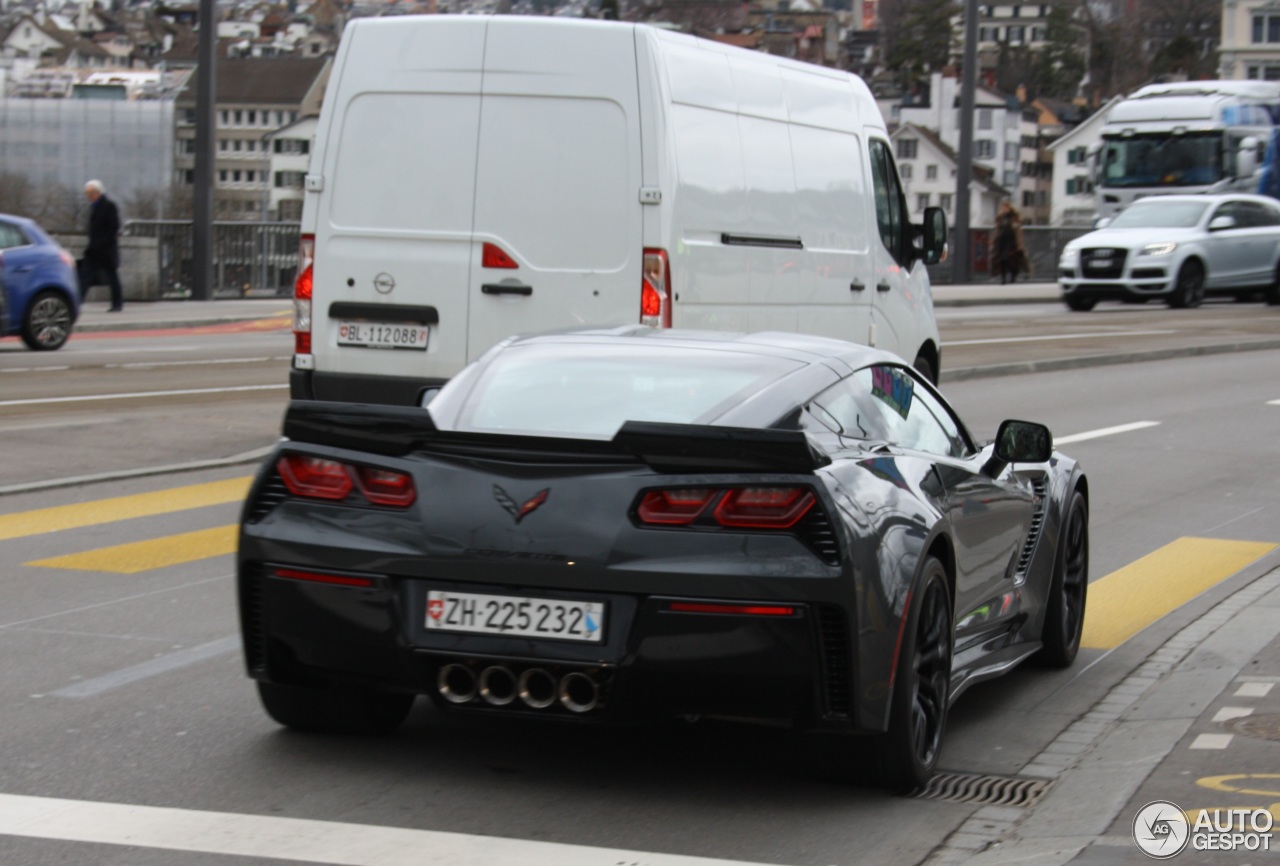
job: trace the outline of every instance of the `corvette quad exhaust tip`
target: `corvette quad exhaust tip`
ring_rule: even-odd
[[[453,663],[444,666],[440,669],[437,679],[437,688],[441,696],[447,701],[454,704],[464,704],[476,699],[478,686],[476,676],[470,667],[462,664]]]
[[[478,691],[481,698],[487,703],[494,706],[505,706],[513,702],[517,695],[517,681],[515,676],[508,668],[498,665],[486,667],[481,673],[478,680]]]
[[[589,712],[599,704],[600,696],[600,688],[594,679],[586,673],[578,672],[572,672],[567,674],[560,680],[558,694],[560,703],[569,711],[575,713],[584,713]]]
[[[556,682],[553,676],[546,670],[539,668],[530,668],[521,673],[517,683],[517,692],[521,701],[527,706],[533,709],[543,709],[551,706],[556,701]]]

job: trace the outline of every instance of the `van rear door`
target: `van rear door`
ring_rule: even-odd
[[[642,247],[640,189],[642,185],[635,28],[614,23],[491,17],[487,35],[475,189],[474,237],[470,261],[468,353],[474,359],[496,342],[512,334],[575,326],[638,323],[640,314]],[[517,267],[485,267],[485,243],[495,246]]]
[[[338,86],[329,93],[327,144],[321,165],[323,189],[316,215],[312,347],[317,371],[438,379],[451,377],[466,361],[473,202],[486,18],[430,18],[397,17],[361,22],[348,33]],[[422,327],[427,328],[425,349],[421,346]]]

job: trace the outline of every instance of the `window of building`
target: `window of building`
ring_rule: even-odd
[[[1252,17],[1252,43],[1280,43],[1280,15],[1257,14]]]
[[[257,122],[257,117],[256,110],[248,110],[247,113],[247,121],[248,125],[255,125]]]
[[[194,169],[188,169],[183,171],[180,173],[183,182],[187,185],[194,185]]]
[[[245,147],[246,151],[251,152],[256,152],[256,142],[253,140],[246,140]]]
[[[978,128],[984,130],[988,130],[992,128],[993,122],[993,113],[991,109],[980,109],[978,112]]]
[[[1014,45],[1022,44],[1025,39],[1025,28],[1022,26],[1012,26],[1008,28],[1007,42]]]
[[[993,159],[995,152],[995,142],[985,139],[981,139],[974,142],[975,152],[975,158],[982,159]]]
[[[230,125],[230,113],[224,109],[223,111],[219,111],[219,126],[225,127]],[[195,111],[192,109],[192,123],[195,123]]]
[[[937,180],[937,165],[926,165],[926,180]]]
[[[1007,142],[1005,146],[1004,154],[1006,162],[1017,162],[1019,157],[1019,145]]]
[[[897,140],[897,156],[899,160],[910,159],[916,159],[918,151],[918,140],[909,138],[901,138]]]
[[[1024,191],[1022,195],[1022,206],[1025,208],[1034,206],[1034,191]]]
[[[1020,177],[1016,171],[1005,171],[1003,175],[1003,185],[1011,189],[1017,186]]]
[[[243,125],[243,110],[234,110],[234,123],[237,127]]]
[[[182,123],[189,125],[194,125],[196,122],[196,113],[194,109],[182,109]]]
[[[218,170],[218,179],[220,183],[226,183],[228,179],[228,170]]]
[[[929,206],[931,195],[928,193],[921,193],[917,195],[917,211],[922,211]]]
[[[953,208],[953,194],[949,193],[941,193],[939,199],[939,205],[946,213],[950,214]]]
[[[241,170],[234,170],[232,174],[232,180],[237,183],[242,182],[242,174],[243,174]]]
[[[903,180],[910,180],[913,176],[913,166],[909,164],[901,164],[899,167],[900,175]]]

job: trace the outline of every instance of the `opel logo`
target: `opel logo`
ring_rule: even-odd
[[[395,288],[396,283],[393,277],[389,273],[382,272],[375,277],[373,283],[376,290],[383,295],[388,294]]]

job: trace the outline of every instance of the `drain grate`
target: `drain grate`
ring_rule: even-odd
[[[939,772],[934,775],[929,784],[924,790],[913,796],[918,799],[924,799],[977,804],[1028,808],[1035,805],[1052,784],[1052,780],[951,772]]]

